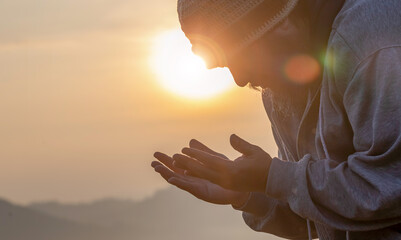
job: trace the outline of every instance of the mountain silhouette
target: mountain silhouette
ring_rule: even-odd
[[[57,240],[85,239],[89,240],[102,239],[102,240],[111,239],[106,235],[110,233],[98,227],[94,226],[78,224],[72,221],[47,215],[31,209],[14,205],[4,200],[0,200],[0,239],[11,240]]]
[[[242,219],[240,212],[234,210],[229,206],[218,206],[205,203],[186,193],[173,188],[170,188],[159,192],[147,199],[140,201],[135,201],[114,199],[105,199],[91,203],[73,204],[64,204],[53,202],[34,203],[26,207],[15,206],[4,201],[0,202],[1,225],[0,230],[0,238],[10,240],[16,239],[21,240],[48,240],[90,240],[94,239],[127,240],[182,240],[190,239],[195,240],[224,239],[237,240],[243,239],[266,240],[279,239],[270,235],[255,232],[246,226]],[[11,228],[7,230],[7,235],[3,235],[3,230],[8,228],[3,224],[3,220]],[[19,218],[18,221],[10,220]]]

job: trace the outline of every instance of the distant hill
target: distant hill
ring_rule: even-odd
[[[0,239],[9,240],[55,240],[88,239],[86,240],[105,239],[103,240],[109,239],[106,232],[99,228],[100,227],[85,225],[81,225],[71,221],[50,216],[31,209],[26,208],[10,204],[10,203],[0,199]]]
[[[17,233],[21,225],[32,230],[30,235],[19,234],[20,238],[3,238],[9,240],[37,240],[68,240],[90,240],[95,239],[126,240],[130,239],[135,240],[184,240],[188,239],[195,240],[223,239],[238,240],[267,240],[278,239],[270,235],[254,232],[246,226],[242,219],[240,212],[234,211],[230,206],[217,206],[201,202],[188,194],[176,189],[171,188],[157,193],[151,198],[138,202],[113,199],[108,199],[86,204],[62,204],[54,202],[34,203],[25,208],[9,205],[13,209],[18,209],[21,213],[17,214],[22,221],[12,222],[13,227],[8,234]],[[0,207],[0,214],[7,217],[9,213]],[[0,226],[0,239],[2,239],[3,226]],[[43,237],[31,238],[32,234],[37,234]],[[101,237],[97,238],[93,233],[100,233]],[[62,234],[66,238],[60,238],[58,234]],[[70,236],[64,232],[71,233]],[[36,217],[28,217],[32,215]]]

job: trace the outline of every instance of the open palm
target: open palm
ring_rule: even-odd
[[[177,187],[190,193],[196,197],[207,202],[218,204],[235,204],[243,193],[241,193],[229,190],[223,188],[218,185],[206,180],[191,176],[186,175],[183,169],[175,167],[173,163],[175,161],[170,157],[165,154],[161,153],[155,153],[154,157],[160,161],[152,161],[152,167],[167,181],[171,184],[177,186]],[[191,141],[190,146],[196,148],[200,150],[207,151],[213,154],[217,154],[221,157],[226,157],[213,151],[202,144],[196,141]]]

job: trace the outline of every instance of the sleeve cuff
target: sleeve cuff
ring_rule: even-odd
[[[234,207],[234,209],[255,215],[260,217],[265,216],[281,201],[292,203],[291,205],[297,209],[305,207],[303,203],[305,199],[305,190],[307,193],[307,185],[305,175],[306,169],[311,158],[311,155],[307,155],[298,162],[293,162],[283,161],[277,158],[273,158],[272,161],[269,172],[265,193],[253,192],[250,195],[248,199],[242,207]]]
[[[273,158],[270,168],[265,193],[272,198],[288,202],[292,200],[302,197],[302,191],[307,191],[307,185],[305,181],[305,174],[308,163],[311,158],[311,155],[307,155],[298,162],[293,162],[283,161],[277,158]]]
[[[277,158],[273,159],[270,167],[269,174],[266,186],[265,194],[270,197],[280,201],[287,202],[290,206],[292,211],[304,218],[314,218],[317,211],[309,194],[307,178],[307,171],[310,161],[312,161],[312,156],[308,154],[303,157],[299,162],[293,162],[283,161]]]
[[[249,195],[248,199],[243,206],[239,207],[235,207],[233,206],[234,209],[248,213],[252,214],[256,216],[264,216],[276,206],[277,202],[278,201],[269,197],[266,194],[253,192]]]

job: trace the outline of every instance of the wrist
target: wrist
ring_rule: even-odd
[[[234,196],[231,202],[232,207],[236,209],[239,209],[245,205],[248,200],[250,196],[250,192],[237,192]]]
[[[255,191],[261,193],[265,193],[268,179],[269,174],[271,166],[272,159],[269,155],[269,161],[267,162],[267,166],[263,168],[264,170],[262,171],[260,184],[257,190]]]

